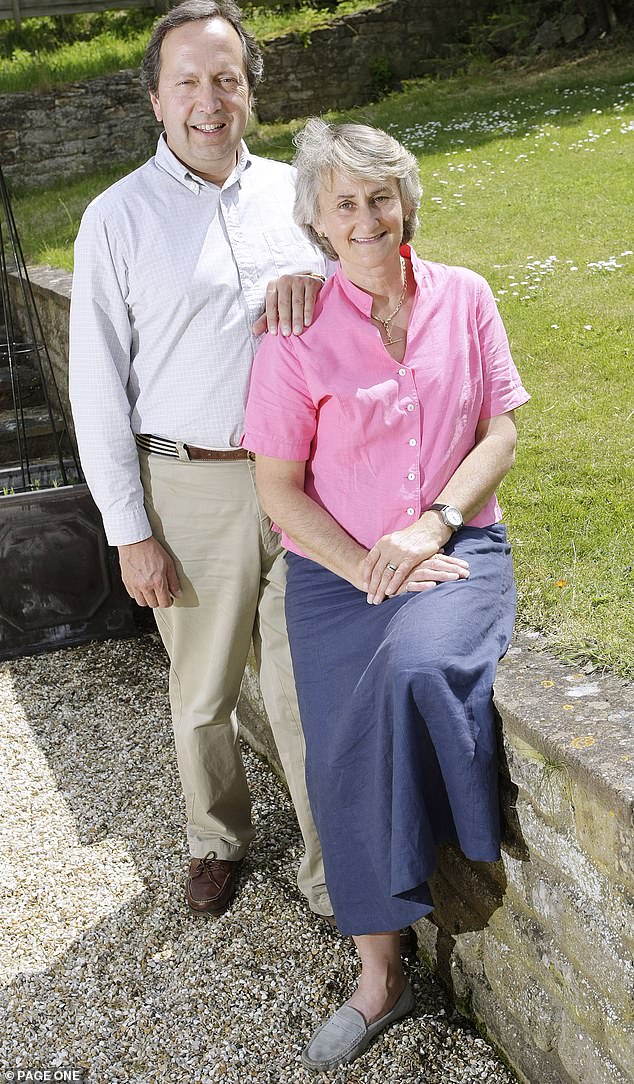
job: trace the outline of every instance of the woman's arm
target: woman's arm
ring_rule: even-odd
[[[367,549],[358,543],[336,522],[331,515],[304,492],[306,461],[288,461],[256,455],[256,482],[262,505],[272,520],[281,527],[308,557],[345,579],[360,590],[367,591],[367,584],[364,575],[364,562],[368,553]],[[466,562],[434,552],[426,561],[416,562],[416,590],[427,590],[438,582],[458,579],[469,574]],[[368,602],[375,601],[368,596]]]
[[[512,467],[515,458],[516,434],[514,410],[480,422],[477,427],[474,447],[458,467],[451,478],[436,497],[435,502],[456,506],[461,512],[465,522],[469,522],[484,506],[495,491],[496,487]],[[369,551],[364,563],[363,574],[370,600],[380,602],[387,595],[393,595],[408,584],[410,576],[416,566],[441,550],[451,536],[451,529],[445,525],[438,512],[428,510],[411,526],[384,536]],[[387,564],[395,565],[398,571],[393,574]]]
[[[269,517],[284,530],[307,556],[361,589],[363,563],[368,551],[351,537],[333,518],[327,511],[315,503],[304,491],[305,471],[306,465],[304,461],[288,461],[256,455],[256,483],[261,502]]]

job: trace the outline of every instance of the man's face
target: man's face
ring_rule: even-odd
[[[169,31],[161,45],[161,67],[157,93],[150,96],[155,115],[165,128],[168,146],[177,157],[196,174],[219,185],[223,184],[236,165],[238,148],[250,114],[250,96],[240,38],[232,26],[220,17],[207,20],[198,20]]]

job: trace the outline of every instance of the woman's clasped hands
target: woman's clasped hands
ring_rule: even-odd
[[[424,537],[416,537],[409,528],[383,536],[371,549],[363,562],[361,576],[363,590],[367,592],[367,603],[377,605],[387,598],[407,592],[421,592],[431,589],[440,583],[460,580],[469,578],[469,564],[464,560],[445,554],[443,548]]]

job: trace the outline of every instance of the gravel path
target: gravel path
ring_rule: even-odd
[[[258,833],[245,866],[240,892],[230,912],[217,921],[190,916],[182,899],[185,868],[184,813],[173,752],[166,695],[166,660],[156,634],[136,640],[94,644],[0,664],[0,733],[3,810],[0,851],[1,996],[0,1081],[11,1068],[82,1067],[90,1084],[154,1084],[159,1081],[198,1084],[287,1084],[323,1080],[333,1084],[510,1084],[513,1079],[489,1047],[451,1007],[420,961],[410,963],[410,977],[418,1000],[415,1014],[394,1027],[352,1066],[317,1078],[302,1068],[297,1055],[314,1027],[343,1001],[354,984],[356,969],[353,947],[310,916],[294,883],[301,838],[285,791],[269,768],[247,747],[245,753]]]

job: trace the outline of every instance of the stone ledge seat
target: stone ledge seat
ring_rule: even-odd
[[[445,848],[431,886],[437,907],[432,919],[417,923],[419,950],[453,995],[458,1009],[475,1021],[523,1081],[537,1084],[631,1084],[634,1073],[634,686],[613,676],[586,672],[550,656],[540,635],[520,631],[499,668],[495,688],[501,759],[501,794],[504,828],[503,857],[497,864],[467,862],[455,848]],[[255,672],[248,670],[238,713],[246,738],[282,774],[260,699]]]

